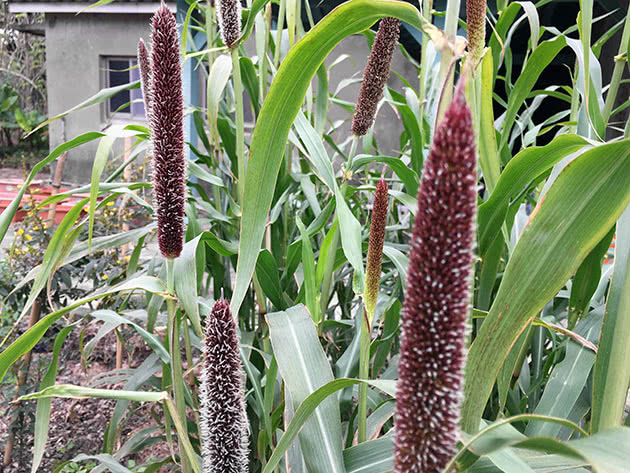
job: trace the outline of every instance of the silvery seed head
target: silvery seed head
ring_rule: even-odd
[[[366,66],[352,123],[352,133],[357,136],[364,136],[373,124],[378,103],[383,95],[383,91],[390,74],[390,68],[394,50],[400,34],[400,21],[395,18],[386,17],[381,20]]]
[[[455,453],[459,433],[460,405],[462,394],[470,294],[469,287],[473,260],[474,224],[476,208],[476,155],[471,113],[464,100],[462,86],[458,90],[435,134],[432,146],[424,166],[411,244],[406,294],[402,314],[401,348],[396,409],[395,473],[440,473]]]
[[[150,125],[152,133],[153,157],[153,188],[158,228],[158,241],[161,252],[166,258],[175,258],[179,256],[183,247],[184,207],[186,197],[183,119],[183,100],[179,42],[175,16],[163,3],[152,18],[152,49],[151,60],[153,71],[151,82],[151,96]]]
[[[203,360],[201,373],[200,410],[203,468],[203,473],[247,473],[248,467],[247,449],[248,427],[243,387],[243,374],[241,368],[239,348],[235,321],[232,316],[228,302],[220,299],[215,304],[206,321],[205,336],[202,344]]]
[[[151,60],[149,56],[149,53],[142,38],[140,38],[138,46],[138,64],[140,71],[140,75],[142,92],[145,105],[145,111],[147,116],[150,116],[151,96],[151,81],[152,71]]]
[[[240,0],[218,0],[217,17],[221,35],[223,42],[228,48],[232,48],[241,36],[241,9],[242,11]]]
[[[388,186],[384,179],[381,179],[376,186],[373,205],[369,238],[364,295],[365,304],[367,313],[372,314],[376,305],[378,292],[380,283],[381,269],[388,205]]]
[[[479,60],[483,51],[485,43],[486,0],[467,0],[467,19],[468,41],[468,50],[475,64]]]

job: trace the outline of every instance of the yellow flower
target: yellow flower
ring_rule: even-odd
[[[17,234],[20,235],[22,235],[24,232],[25,231],[21,228],[17,230]]]
[[[105,279],[109,279],[108,278],[107,274],[103,274],[102,279],[107,280]]]
[[[21,253],[21,251],[17,248],[16,247],[14,251],[16,255],[20,255]]]
[[[27,234],[24,235],[24,237],[27,241],[31,241],[32,240],[32,236],[29,236],[31,235],[27,233]]]
[[[106,206],[113,206],[114,204],[114,202],[112,201],[108,202],[107,201]]]

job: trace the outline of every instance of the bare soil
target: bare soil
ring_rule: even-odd
[[[106,429],[116,404],[115,400],[101,399],[52,399],[48,441],[39,472],[53,473],[60,464],[73,458],[78,454],[95,455],[102,453]],[[35,400],[18,404],[9,404],[15,397],[15,377],[8,374],[0,388],[0,450],[4,453],[9,430],[13,422],[15,440],[10,463],[4,467],[0,464],[0,473],[28,473],[31,469],[34,421],[36,405]],[[94,376],[113,370],[116,358],[115,335],[111,333],[101,339],[92,354],[87,371],[82,368],[78,337],[82,329],[77,328],[68,337],[62,350],[56,384],[68,384],[88,386]],[[53,334],[44,338],[34,350],[26,392],[35,392],[50,363],[54,338]],[[152,409],[157,410],[158,418],[162,417],[161,408],[147,404],[139,406],[127,415],[120,437],[119,446],[139,431],[156,425],[151,414]],[[131,332],[125,334],[128,351],[123,367],[136,368],[150,354],[141,338]],[[159,441],[137,454],[126,456],[122,463],[128,467],[130,459],[138,466],[150,458],[161,459],[170,456],[170,450],[166,441]],[[93,323],[88,326],[84,335],[84,343],[94,336],[98,328]],[[121,389],[122,385],[107,385],[102,388]],[[165,466],[158,471],[162,473],[174,471]],[[19,414],[15,421],[15,412],[19,407]],[[73,469],[68,471],[90,471]]]

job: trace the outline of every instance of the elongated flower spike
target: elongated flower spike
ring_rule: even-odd
[[[203,357],[201,376],[200,402],[203,473],[246,473],[248,469],[247,448],[248,427],[245,402],[243,392],[242,374],[235,320],[232,316],[228,302],[220,299],[215,304],[206,322],[205,337],[202,345]]]
[[[152,71],[151,60],[149,56],[149,53],[142,38],[140,38],[138,46],[138,64],[140,71],[141,87],[145,105],[145,111],[147,116],[150,116],[151,98],[151,79]]]
[[[184,134],[183,129],[183,100],[179,42],[175,16],[163,3],[152,18],[152,49],[151,60],[152,64],[150,126],[152,131],[154,196],[157,217],[159,249],[165,258],[175,258],[179,256],[183,247],[184,209],[186,191],[185,182]]]
[[[486,0],[467,0],[467,19],[468,41],[468,50],[473,60],[473,63],[477,63],[480,58],[484,48],[485,42],[485,33],[486,29],[485,25],[486,19]]]
[[[365,69],[351,128],[353,135],[362,136],[366,134],[374,122],[377,106],[383,94],[384,87],[390,75],[390,68],[394,50],[400,34],[400,21],[395,18],[386,17],[381,20]]]
[[[364,297],[367,314],[373,314],[376,305],[381,273],[381,267],[388,206],[388,186],[383,178],[377,183],[374,197],[370,229],[365,282]]]
[[[465,102],[463,81],[460,81],[455,96],[435,134],[433,143],[424,167],[412,237],[407,280],[407,290],[402,315],[401,349],[396,409],[395,473],[440,473],[455,453],[459,432],[460,406],[468,329],[467,322],[470,297],[469,286],[473,259],[474,225],[476,206],[476,166],[475,143],[471,113]]]
[[[240,37],[241,35],[241,9],[242,11],[240,0],[218,0],[217,17],[222,40],[228,48],[232,48]]]

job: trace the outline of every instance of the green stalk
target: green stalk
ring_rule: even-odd
[[[615,60],[615,63],[605,103],[603,114],[604,123],[607,124],[610,118],[617,94],[625,65],[625,61]],[[630,40],[630,9],[628,9],[621,41],[618,52],[618,56],[622,56],[628,52],[628,43]]]
[[[321,300],[320,298],[322,319],[323,320],[327,311],[327,305],[332,283],[332,278],[334,270],[335,257],[340,239],[340,231],[339,224],[333,236],[333,239],[329,251],[329,257],[326,263],[322,284]],[[358,145],[358,136],[353,136],[350,149],[344,169],[344,171],[351,169],[353,158]],[[345,197],[345,192],[347,188],[347,183],[344,181],[340,190],[341,195]],[[335,212],[335,220],[338,220],[337,212]]]
[[[373,320],[374,313],[368,313],[367,310],[363,310],[361,327],[360,332],[360,349],[359,372],[359,379],[369,380],[370,343],[371,339],[371,330],[369,324],[369,320]],[[358,423],[358,443],[362,443],[366,441],[367,416],[367,384],[362,382],[359,386]]]
[[[279,14],[277,20],[277,27],[275,45],[274,62],[274,66],[277,71],[280,61],[280,48],[282,37],[282,31],[284,26],[284,22],[286,9],[286,0],[280,0]]]
[[[183,435],[188,435],[186,419],[186,411],[183,382],[182,362],[180,353],[179,334],[179,324],[176,317],[177,309],[175,296],[174,277],[174,258],[167,258],[167,288],[168,292],[172,297],[167,298],[168,318],[169,349],[171,356],[171,371],[172,387],[177,413],[183,423]],[[178,436],[178,442],[180,453],[182,473],[191,473],[192,469],[187,457],[184,453],[184,439],[181,438],[182,432]]]
[[[427,68],[426,68],[428,48],[424,47],[421,50],[421,62],[419,74],[419,88],[418,92],[419,110],[419,116],[422,124],[424,114],[424,106],[426,99],[426,90],[425,88]],[[432,21],[432,6],[433,0],[423,0],[422,14],[429,25]],[[430,36],[424,31],[422,32],[423,40],[423,45],[427,45],[430,40]],[[425,140],[428,138],[424,136],[423,126],[420,127],[422,138],[422,149],[424,148]]]
[[[630,382],[630,345],[627,340],[630,329],[630,207],[628,207],[617,221],[615,253],[615,265],[608,295],[593,377],[593,393],[591,431],[593,434],[599,431],[621,425]],[[630,137],[630,128],[627,123],[624,138]],[[629,415],[625,421],[628,424]]]
[[[243,202],[245,176],[244,145],[244,124],[243,101],[243,88],[240,69],[240,65],[238,48],[236,46],[232,51],[233,82],[235,106],[236,145],[236,153],[238,165],[238,179],[237,184],[238,198],[239,204]]]
[[[453,54],[449,47],[445,47],[440,51],[441,57],[440,62],[439,83],[443,88],[435,123],[438,124],[442,119],[446,110],[452,99],[454,76],[454,69],[451,65]],[[448,0],[447,5],[445,23],[445,33],[450,43],[454,44],[456,36],[458,19],[459,20],[460,0]]]

